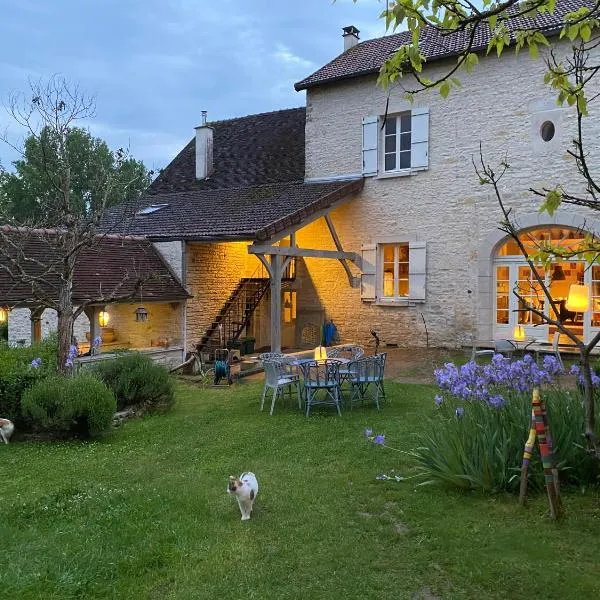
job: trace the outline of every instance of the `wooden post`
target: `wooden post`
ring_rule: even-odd
[[[271,258],[270,267],[271,267],[270,278],[271,308],[271,352],[281,352],[281,296],[282,288],[281,284],[282,270],[282,259],[281,255],[270,254]]]
[[[44,311],[43,307],[30,308],[31,330],[31,334],[30,344],[32,344],[40,342],[42,338],[42,315]]]
[[[100,327],[98,319],[99,313],[102,307],[94,306],[89,306],[84,309],[84,312],[88,318],[90,323],[89,340],[91,350],[93,343],[94,339],[100,335]]]

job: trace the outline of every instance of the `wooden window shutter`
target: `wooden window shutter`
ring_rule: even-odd
[[[411,168],[416,169],[427,169],[428,165],[429,125],[429,109],[425,107],[416,108],[411,111]]]
[[[378,116],[369,116],[363,118],[362,123],[362,174],[365,176],[372,176],[377,175],[378,169]]]
[[[366,301],[372,301],[376,300],[376,270],[377,248],[373,243],[372,245],[363,245],[361,249],[362,256],[361,279],[361,300]]]
[[[409,300],[423,302],[426,298],[426,242],[409,242]]]

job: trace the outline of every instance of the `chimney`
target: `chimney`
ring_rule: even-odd
[[[355,26],[351,25],[343,28],[344,51],[351,49],[359,43],[359,30]]]
[[[201,180],[209,178],[213,171],[213,129],[207,125],[207,111],[201,111],[201,125],[195,128],[196,134],[195,145],[196,143],[196,179]]]

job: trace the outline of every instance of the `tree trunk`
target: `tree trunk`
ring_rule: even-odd
[[[73,340],[73,335],[74,313],[72,299],[72,280],[68,280],[63,282],[59,291],[58,329],[58,370],[64,374],[72,372],[72,365],[69,360],[70,356],[70,350]]]

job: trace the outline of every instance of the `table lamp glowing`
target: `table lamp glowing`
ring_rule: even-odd
[[[315,348],[314,357],[315,361],[323,361],[327,359],[327,352],[325,347],[320,345],[321,346],[319,346]]]
[[[524,327],[522,325],[518,325],[514,328],[513,335],[513,339],[516,341],[524,341],[526,336]]]
[[[578,313],[582,313],[589,310],[589,294],[588,287],[583,284],[572,284],[569,289],[569,294],[566,303],[567,310]]]

